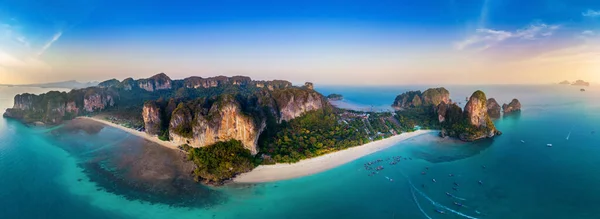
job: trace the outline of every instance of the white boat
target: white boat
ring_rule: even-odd
[[[550,144],[547,144],[548,147],[552,147],[554,145]]]
[[[521,140],[521,143],[525,143],[525,141],[523,140]]]

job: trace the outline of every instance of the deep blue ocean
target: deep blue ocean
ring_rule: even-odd
[[[471,143],[465,143],[439,138],[434,134],[420,136],[326,172],[306,177],[278,182],[249,185],[231,185],[220,188],[209,188],[190,182],[180,168],[186,165],[176,161],[182,155],[136,138],[114,128],[93,126],[28,127],[16,121],[0,118],[0,218],[290,218],[494,218],[600,218],[600,208],[596,207],[600,200],[600,173],[600,90],[596,87],[588,87],[586,92],[580,92],[579,87],[552,85],[518,86],[495,85],[491,86],[447,86],[453,100],[464,104],[464,99],[479,88],[501,103],[507,103],[516,96],[524,106],[521,113],[498,119],[494,124],[505,134],[494,139]],[[316,86],[322,94],[340,93],[346,98],[341,104],[361,109],[387,110],[397,94],[410,89],[425,89],[429,86],[366,87]],[[37,88],[0,87],[0,110],[13,106],[13,95],[24,92],[39,93],[49,90]],[[369,176],[363,164],[380,158],[385,169],[374,176]],[[386,158],[400,156],[407,158],[392,166]]]

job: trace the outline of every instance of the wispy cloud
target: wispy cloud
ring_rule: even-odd
[[[50,41],[47,42],[38,53],[37,56],[41,56],[49,47],[61,37],[63,32],[62,31],[58,31],[60,32],[55,33]]]
[[[485,28],[476,29],[475,33],[464,40],[459,42],[455,42],[455,49],[462,50],[474,47],[476,47],[475,50],[484,50],[492,46],[512,38],[517,39],[533,40],[537,39],[541,37],[547,37],[552,36],[554,32],[561,27],[557,25],[550,25],[543,23],[536,23],[530,25],[526,27],[515,31],[497,30]]]
[[[591,30],[586,30],[581,33],[581,34],[585,36],[594,36],[595,34],[595,32]]]
[[[582,16],[591,17],[596,17],[600,16],[600,10],[595,11],[595,10],[590,9],[588,10],[587,11],[582,13]]]

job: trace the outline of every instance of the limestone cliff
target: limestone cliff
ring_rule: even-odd
[[[396,97],[392,106],[393,107],[397,109],[409,108],[414,107],[420,106],[422,102],[420,96],[423,94],[419,91],[409,91],[399,95]]]
[[[220,76],[215,77],[206,78],[198,77],[191,77],[183,79],[184,86],[188,88],[209,88],[216,87],[229,84],[232,85],[245,86],[251,82],[251,78],[244,76],[236,76],[232,77]]]
[[[465,141],[471,141],[483,138],[490,138],[500,133],[496,129],[494,124],[491,120],[487,112],[487,100],[486,96],[484,92],[478,90],[472,94],[469,100],[465,106],[464,111],[466,118],[468,122],[468,126],[464,132],[460,133],[459,138]]]
[[[503,104],[502,108],[503,112],[505,115],[508,114],[515,112],[519,112],[521,109],[521,105],[518,99],[514,99],[508,104]]]
[[[157,135],[161,134],[162,120],[161,110],[155,101],[149,101],[144,104],[142,111],[142,117],[144,122],[145,132],[151,135]]]
[[[409,91],[404,93],[397,96],[392,106],[396,109],[403,109],[424,106],[431,106],[435,107],[442,103],[450,103],[449,91],[442,87],[438,88],[432,88],[428,89],[421,93],[421,91]]]
[[[490,98],[487,100],[487,104],[488,114],[491,118],[499,118],[501,115],[501,108],[500,106],[494,98]]]
[[[87,88],[80,90],[75,90],[68,93],[53,91],[39,95],[29,94],[27,93],[14,96],[14,103],[13,108],[7,109],[3,116],[21,120],[24,122],[29,123],[40,122],[48,124],[59,124],[65,119],[71,119],[78,115],[81,111],[81,106],[76,103],[83,101],[83,96],[81,93],[85,90],[94,88]]]
[[[99,91],[88,91],[85,95],[83,100],[84,106],[83,104],[83,109],[87,112],[96,112],[104,110],[105,108],[114,106],[115,102],[113,95],[107,92]]]
[[[98,87],[105,88],[116,86],[120,84],[121,82],[119,80],[115,79],[112,79],[105,81],[98,84]]]
[[[442,87],[438,88],[431,88],[426,90],[422,93],[422,97],[421,97],[423,104],[428,105],[432,105],[436,106],[443,102],[446,103],[451,103],[449,94],[450,95],[448,90]]]
[[[443,101],[437,108],[438,117],[441,123],[442,129],[440,135],[444,137],[447,136],[456,137],[464,141],[473,141],[484,138],[490,138],[495,136],[501,134],[495,127],[488,114],[488,105],[486,95],[481,91],[477,91],[472,94],[464,108],[464,111],[459,108],[455,103],[446,105]]]
[[[172,88],[172,81],[166,74],[162,73],[155,75],[147,79],[141,79],[137,81],[139,88],[151,92],[161,90],[167,90]]]
[[[119,85],[119,87],[127,91],[128,91],[132,90],[135,85],[135,80],[132,78],[125,78]]]
[[[320,94],[314,91],[300,88],[289,88],[287,89],[277,90],[273,93],[273,97],[277,106],[279,110],[279,121],[288,121],[301,115],[305,112],[320,109],[324,106],[324,97]]]

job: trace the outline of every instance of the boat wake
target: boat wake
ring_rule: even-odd
[[[412,188],[410,188],[412,195],[414,201],[417,206],[421,212],[426,218],[431,219],[432,219],[422,208],[419,203],[415,195],[414,189]]]
[[[436,207],[441,208],[460,216],[471,219],[478,219],[478,218],[468,215],[465,214],[458,211],[456,211],[448,207],[437,202],[436,202],[424,193],[414,186],[414,185],[408,176],[401,171],[401,173],[408,181],[412,189],[422,196],[423,198],[427,199],[430,203]]]
[[[465,201],[466,199],[458,197],[449,193],[448,194],[449,196],[458,200]]]

